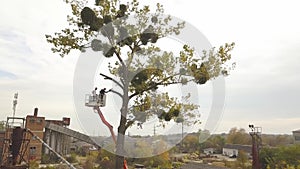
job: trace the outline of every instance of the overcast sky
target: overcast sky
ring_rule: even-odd
[[[235,42],[236,46],[233,52],[233,60],[237,63],[237,67],[226,80],[226,101],[222,119],[214,133],[227,132],[233,127],[246,128],[251,123],[257,126],[262,126],[265,133],[285,133],[289,134],[296,129],[300,129],[299,99],[300,89],[300,71],[298,67],[300,56],[300,26],[299,19],[300,13],[298,1],[261,1],[257,0],[247,1],[232,0],[224,1],[202,1],[182,0],[156,1],[150,3],[161,2],[166,9],[166,13],[180,18],[192,24],[204,34],[213,46],[217,47],[227,42]],[[5,120],[7,116],[12,116],[12,102],[14,93],[19,91],[19,100],[17,110],[17,116],[24,117],[32,112],[34,107],[39,107],[41,115],[49,119],[60,119],[64,116],[71,117],[71,128],[78,130],[83,130],[73,105],[73,78],[76,63],[80,53],[75,51],[65,58],[51,52],[51,45],[47,44],[44,35],[53,33],[67,26],[66,16],[71,9],[60,0],[49,1],[39,0],[20,1],[12,0],[3,2],[0,8],[0,96],[0,119]]]

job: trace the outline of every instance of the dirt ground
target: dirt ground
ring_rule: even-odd
[[[188,163],[182,166],[181,169],[227,169],[229,168],[221,167],[213,166],[204,164],[196,163],[191,163],[193,162],[189,163]]]

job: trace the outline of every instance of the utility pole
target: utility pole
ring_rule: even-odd
[[[261,139],[262,127],[254,127],[254,125],[250,124],[249,127],[252,130],[249,133],[252,139],[252,169],[261,169],[261,167],[259,159],[259,153],[261,145],[262,140]]]
[[[153,128],[153,136],[156,136],[158,134],[157,131],[157,127],[161,127],[161,125],[155,125],[154,123]]]
[[[183,116],[179,116],[176,120],[177,125],[178,124],[181,123],[181,139],[180,148],[181,150],[179,151],[183,152],[183,145],[184,131],[184,120]]]
[[[183,138],[184,134],[184,130],[183,121],[181,123],[182,130],[181,133],[181,148],[183,154],[183,140],[184,136]]]
[[[12,126],[14,124],[14,120],[16,109],[17,104],[18,100],[17,102],[18,97],[18,93],[16,93],[14,94],[13,105],[13,119],[12,124],[13,122]]]

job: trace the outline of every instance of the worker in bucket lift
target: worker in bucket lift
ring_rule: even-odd
[[[102,88],[104,89],[101,89],[99,93],[100,97],[100,100],[102,100],[104,95],[106,94],[104,93],[107,93],[111,91],[113,89],[111,89],[107,91],[106,92],[106,88]]]
[[[96,91],[97,93],[97,87],[95,87],[95,88],[92,92],[92,96],[94,102],[96,100],[97,96]]]
[[[107,94],[106,89],[107,88],[102,88],[104,89],[101,89],[99,93],[100,97],[100,101],[101,99],[102,101],[105,94],[106,92]]]
[[[106,93],[110,92],[112,89],[111,89],[107,91],[106,92],[106,88],[104,88],[100,90],[99,93],[99,99],[100,97],[99,102],[102,102],[105,94]]]

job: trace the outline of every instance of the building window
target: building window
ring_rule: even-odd
[[[35,121],[35,119],[34,118],[30,118],[29,121],[30,123],[34,123]]]
[[[30,147],[29,154],[31,155],[35,155],[36,153],[36,147]]]
[[[300,141],[300,136],[295,136],[295,140],[297,141]]]

